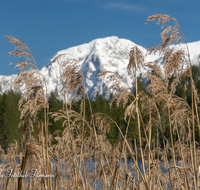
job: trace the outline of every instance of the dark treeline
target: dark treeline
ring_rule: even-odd
[[[28,136],[31,132],[36,138],[37,134],[37,125],[38,121],[43,121],[43,110],[39,111],[37,115],[37,121],[35,121],[34,129],[26,128],[26,126],[19,128],[20,117],[20,113],[18,109],[18,102],[21,96],[20,94],[9,91],[0,95],[0,144],[2,148],[6,150],[9,144],[15,141],[20,142],[22,146],[24,145]],[[109,103],[112,97],[112,95],[107,99],[97,94],[95,99],[91,101],[92,112],[93,114],[101,112],[107,115],[111,118],[118,124],[124,134],[128,122],[124,119],[124,109],[122,105],[118,107],[114,102],[110,107]],[[162,135],[164,135],[170,141],[169,135],[167,114],[166,110],[162,108],[162,105],[158,105],[159,109],[161,109],[162,127],[162,133],[160,129],[155,126],[152,129],[152,146],[162,146]],[[56,91],[49,94],[49,109],[50,113],[55,112],[63,108],[63,101],[59,99],[57,92]],[[107,134],[109,141],[113,144],[117,141],[121,139],[120,134],[116,126],[112,123],[110,123],[110,130]],[[52,118],[49,115],[49,132],[53,135],[56,130],[60,130],[60,136],[64,128],[62,125],[63,120],[61,120],[54,122]],[[127,138],[131,140],[138,139],[137,120],[132,119],[130,123],[128,134]],[[181,97],[187,97],[187,101],[191,106],[190,93],[190,87],[184,93],[184,85],[185,81],[181,81],[177,88],[176,94]],[[197,65],[192,67],[193,74],[195,85],[200,90],[200,66]],[[149,83],[143,79],[141,75],[138,79],[139,92],[146,91],[146,85]],[[88,100],[86,102],[86,119],[89,120],[91,116],[91,112]],[[80,113],[81,107],[81,101],[78,102],[72,105],[72,109]],[[196,131],[196,140],[199,141],[199,136]],[[144,131],[142,127],[141,132],[144,137]],[[176,140],[176,135],[173,139]],[[55,140],[52,142],[55,143]],[[200,94],[199,90],[198,93]]]

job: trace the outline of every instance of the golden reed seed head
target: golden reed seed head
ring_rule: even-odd
[[[10,55],[16,55],[20,57],[21,58],[22,56],[25,60],[21,59],[18,61],[12,62],[9,64],[15,64],[19,69],[20,70],[17,77],[15,79],[13,83],[13,87],[14,91],[15,92],[21,89],[23,90],[23,94],[22,94],[18,104],[21,114],[20,119],[22,120],[27,118],[27,116],[30,116],[30,118],[36,118],[37,111],[48,106],[47,103],[47,97],[45,92],[44,87],[46,84],[44,77],[42,75],[39,70],[32,54],[28,47],[22,42],[15,38],[10,36],[5,36],[8,40],[16,46],[14,51],[9,52]],[[20,122],[20,126],[25,123],[26,122]],[[31,122],[30,125],[33,129],[33,125]]]
[[[77,59],[71,55],[65,54],[59,54],[53,59],[51,63],[57,61],[60,65],[62,69],[61,82],[62,80],[63,84],[62,91],[67,91],[68,94],[72,94],[76,92],[75,100],[79,100],[78,99],[79,96],[83,96],[85,92],[84,83],[84,77],[82,73],[81,68],[79,64]]]

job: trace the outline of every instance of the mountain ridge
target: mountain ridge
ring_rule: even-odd
[[[127,39],[119,38],[116,36],[110,36],[112,37],[100,38],[96,39],[91,41],[91,42],[68,48],[57,52],[56,56],[62,54],[69,54],[77,58],[79,63],[82,68],[85,81],[85,87],[88,94],[91,99],[93,99],[97,93],[101,95],[105,94],[107,98],[110,94],[110,92],[106,92],[111,84],[111,81],[106,81],[101,78],[97,77],[98,73],[105,71],[109,71],[116,72],[122,76],[127,80],[129,85],[132,86],[132,81],[127,73],[127,67],[129,60],[129,52],[136,44],[140,50],[146,55],[145,60],[146,62],[151,61],[155,61],[161,59],[160,55],[147,55],[147,50],[143,47]],[[61,91],[62,86],[60,78],[62,72],[58,62],[51,62],[53,59],[49,61],[52,63],[46,65],[40,70],[45,78],[47,85],[47,92],[49,95],[51,91],[57,90],[59,97],[63,97]],[[198,63],[200,59],[200,41],[189,43],[188,42],[188,46],[190,51],[190,56],[194,64]],[[12,83],[17,75],[10,75],[8,76],[0,75],[0,87],[2,92],[6,92],[12,88]],[[186,45],[182,44],[176,47],[186,49]],[[145,72],[142,68],[141,73]]]

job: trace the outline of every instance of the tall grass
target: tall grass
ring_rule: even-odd
[[[35,121],[38,125],[37,140],[30,134],[24,151],[18,152],[18,141],[8,147],[7,154],[0,150],[2,163],[1,165],[2,173],[11,167],[13,175],[19,172],[24,175],[34,169],[38,175],[51,175],[55,177],[12,178],[8,177],[0,178],[0,185],[2,189],[77,189],[106,189],[115,190],[122,189],[139,190],[146,189],[150,190],[163,189],[199,189],[199,175],[198,168],[200,164],[200,153],[195,140],[195,130],[198,129],[199,135],[200,131],[198,111],[199,98],[193,81],[190,56],[185,37],[177,21],[168,15],[158,14],[148,17],[147,22],[156,20],[163,30],[161,34],[161,44],[150,48],[147,53],[158,53],[162,55],[162,68],[156,62],[152,63],[145,62],[145,56],[137,46],[133,47],[130,51],[130,59],[126,70],[132,80],[133,88],[118,74],[110,71],[104,71],[97,76],[114,81],[109,90],[118,88],[109,105],[124,106],[124,119],[128,123],[124,134],[118,124],[111,118],[103,113],[93,113],[91,104],[85,88],[83,74],[77,59],[70,55],[58,55],[52,62],[58,61],[62,69],[61,79],[63,86],[63,109],[53,113],[49,112],[46,82],[38,68],[32,54],[26,45],[13,37],[5,36],[9,41],[15,44],[16,49],[9,53],[25,59],[13,63],[21,70],[14,82],[14,91],[23,88],[23,93],[19,102],[19,109],[21,113],[20,127],[26,124],[32,130]],[[175,92],[178,84],[183,81],[189,81],[191,92],[191,106],[187,103],[186,99],[177,96]],[[64,129],[61,135],[59,131],[55,131],[54,136],[48,133],[49,117],[53,117],[55,121],[62,119]],[[138,76],[142,67],[149,71],[144,75],[149,81],[146,92],[138,91]],[[113,145],[108,141],[107,136],[111,127],[110,123],[114,123],[122,138]],[[152,131],[155,126],[162,136],[163,148],[153,146]],[[134,133],[131,140],[127,136],[132,120],[137,120],[138,138],[138,145]],[[72,104],[81,99],[81,111],[77,112],[72,109]],[[44,111],[44,121],[37,121],[36,112],[41,109]],[[187,53],[172,45],[184,42],[187,48]],[[89,104],[91,116],[86,119],[85,113],[86,103]],[[163,127],[168,127],[170,138],[165,137]],[[168,126],[163,126],[163,119],[167,120]],[[166,118],[161,117],[163,112],[168,113]],[[178,155],[180,159],[179,165],[176,164]],[[51,145],[51,140],[57,140],[55,144]],[[138,160],[139,155],[141,159],[141,169]],[[186,82],[185,91],[188,86]],[[170,154],[172,159],[168,160]]]

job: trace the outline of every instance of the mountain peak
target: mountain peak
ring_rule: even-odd
[[[105,53],[107,50],[117,48],[115,47],[123,49],[124,48],[127,46],[132,47],[136,45],[136,44],[130,41],[130,40],[118,38],[117,36],[112,36],[110,37],[100,38],[93,40],[88,43],[87,43],[69,48],[65,50],[59,51],[57,54],[57,55],[62,54],[70,54],[77,58],[82,57],[87,54],[89,54],[94,51],[97,50],[101,51]]]
[[[84,77],[86,90],[90,97],[90,98],[94,98],[97,93],[101,95],[104,94],[109,97],[110,92],[107,91],[111,85],[111,81],[107,79],[107,81],[97,77],[98,74],[104,71],[110,71],[115,72],[119,74],[125,78],[130,86],[132,86],[132,79],[129,78],[127,71],[127,66],[129,62],[129,52],[136,44],[130,40],[119,38],[116,36],[110,36],[112,37],[99,38],[91,41],[91,42],[69,48],[58,52],[56,56],[60,54],[72,55],[77,58],[82,69]],[[52,63],[41,68],[41,72],[45,78],[47,84],[48,94],[56,89],[57,89],[60,97],[62,97],[61,90],[62,85],[60,79],[61,74],[62,74],[60,66],[57,61]],[[12,88],[12,83],[17,75],[13,75],[9,76],[0,76],[0,86],[3,92],[7,91]],[[188,45],[190,51],[191,59],[199,61],[200,55],[200,41],[196,42],[190,43]],[[146,55],[146,61],[154,61],[160,59],[159,55],[147,55],[147,50],[141,46],[137,45],[140,50]],[[185,49],[185,44],[181,44],[178,48],[182,48]],[[141,72],[143,73],[146,71],[142,70]]]
[[[123,76],[124,75],[127,79],[127,73],[126,68],[129,61],[129,53],[132,47],[134,47],[136,44],[126,39],[121,39],[116,36],[110,36],[112,37],[100,38],[96,39],[91,41],[91,42],[69,48],[65,50],[59,51],[56,56],[61,54],[72,55],[78,59],[80,64],[82,67],[85,80],[85,85],[86,89],[90,95],[91,98],[94,98],[97,92],[100,94],[107,93],[105,92],[109,85],[104,83],[106,82],[98,78],[96,78],[99,73],[107,70],[111,71],[116,72]],[[47,76],[47,70],[45,76],[48,77],[48,75],[55,79],[59,76],[60,70],[57,62],[51,64],[48,68],[49,73]],[[146,52],[146,49],[140,46],[142,51]]]

